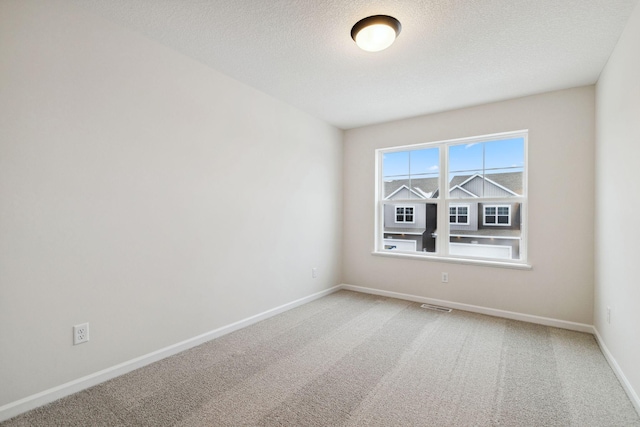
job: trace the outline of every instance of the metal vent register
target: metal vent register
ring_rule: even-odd
[[[422,303],[421,308],[424,308],[441,312],[447,312],[447,313],[452,311],[452,309],[450,308],[439,306],[428,304],[423,304]]]

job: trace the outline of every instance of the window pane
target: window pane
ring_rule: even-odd
[[[410,193],[411,199],[422,199],[437,198],[438,181],[439,171],[439,148],[427,148],[425,149],[409,151],[410,163],[410,180],[412,192]]]
[[[410,196],[411,199],[425,199],[438,198],[438,173],[434,174],[423,174],[411,175],[410,184],[411,191]]]
[[[524,148],[524,138],[514,138],[502,140],[456,145],[449,147],[449,185],[451,198],[480,197],[511,197],[523,194]]]
[[[483,168],[483,148],[482,143],[472,143],[470,144],[464,144],[454,145],[449,147],[449,171],[459,174],[461,173],[482,170]]]
[[[451,224],[449,230],[449,254],[453,256],[502,260],[521,260],[521,241],[522,235],[519,218],[520,204],[516,203],[509,207],[503,207],[511,210],[513,217],[509,227],[496,225],[496,221],[500,224],[507,224],[502,221],[512,219],[508,216],[485,216],[485,223],[480,223],[471,219],[468,225]],[[468,210],[473,213],[479,206],[471,204]],[[488,206],[484,210],[497,209],[502,207]]]
[[[491,197],[496,196],[505,197],[509,197],[523,194],[524,149],[524,138],[514,138],[510,139],[493,141],[485,143],[485,164],[486,176],[489,181],[487,186],[485,195]]]
[[[402,151],[400,152],[385,153],[383,156],[383,178],[409,175],[409,151]]]
[[[482,176],[483,170],[483,147],[481,143],[453,145],[449,147],[449,197],[454,198],[465,198],[483,195],[482,183],[473,177],[477,176]]]
[[[386,178],[384,178],[383,185],[383,199],[388,200],[397,200],[408,199],[410,191],[409,192],[410,183],[409,176],[407,175],[405,176],[401,176]]]
[[[458,235],[451,233],[449,241],[449,255],[458,256],[474,258],[481,258],[501,260],[516,260],[520,259],[520,232],[518,230],[513,238],[493,238],[481,236],[468,236]]]
[[[498,219],[498,223],[501,224],[508,224],[509,222],[509,217],[507,216],[499,216]]]
[[[383,154],[383,198],[389,200],[426,199],[437,198],[439,167],[439,148],[424,149],[387,153]]]
[[[458,222],[461,223],[466,224],[468,221],[468,217],[466,216],[459,216]]]
[[[524,138],[509,139],[485,142],[485,161],[484,167],[486,170],[497,169],[517,169],[521,172],[524,166]]]
[[[432,203],[419,203],[411,207],[404,206],[400,207],[391,203],[384,205],[383,236],[383,246],[384,250],[419,252],[435,252],[436,248],[437,230],[437,211],[436,204]],[[399,215],[395,214],[397,210],[402,208],[405,212],[412,209],[413,214],[406,214],[402,216],[402,222],[397,221]]]
[[[429,148],[426,149],[410,151],[410,175],[427,174],[438,174],[439,170],[439,148]]]

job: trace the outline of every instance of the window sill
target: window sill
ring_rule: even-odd
[[[524,270],[531,270],[533,267],[529,264],[488,260],[471,259],[425,255],[402,252],[373,251],[371,255],[395,258],[413,259],[460,264],[494,267]]]

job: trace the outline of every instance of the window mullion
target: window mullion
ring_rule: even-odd
[[[438,205],[438,217],[440,218],[438,228],[438,252],[444,256],[449,256],[449,214],[449,203],[448,154],[448,145],[444,145],[440,147],[440,173],[439,188],[441,189],[439,198],[441,202]]]

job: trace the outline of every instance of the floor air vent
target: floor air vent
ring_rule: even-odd
[[[450,312],[453,310],[450,308],[444,307],[428,304],[423,304],[422,303],[421,308],[424,308],[441,312]]]

